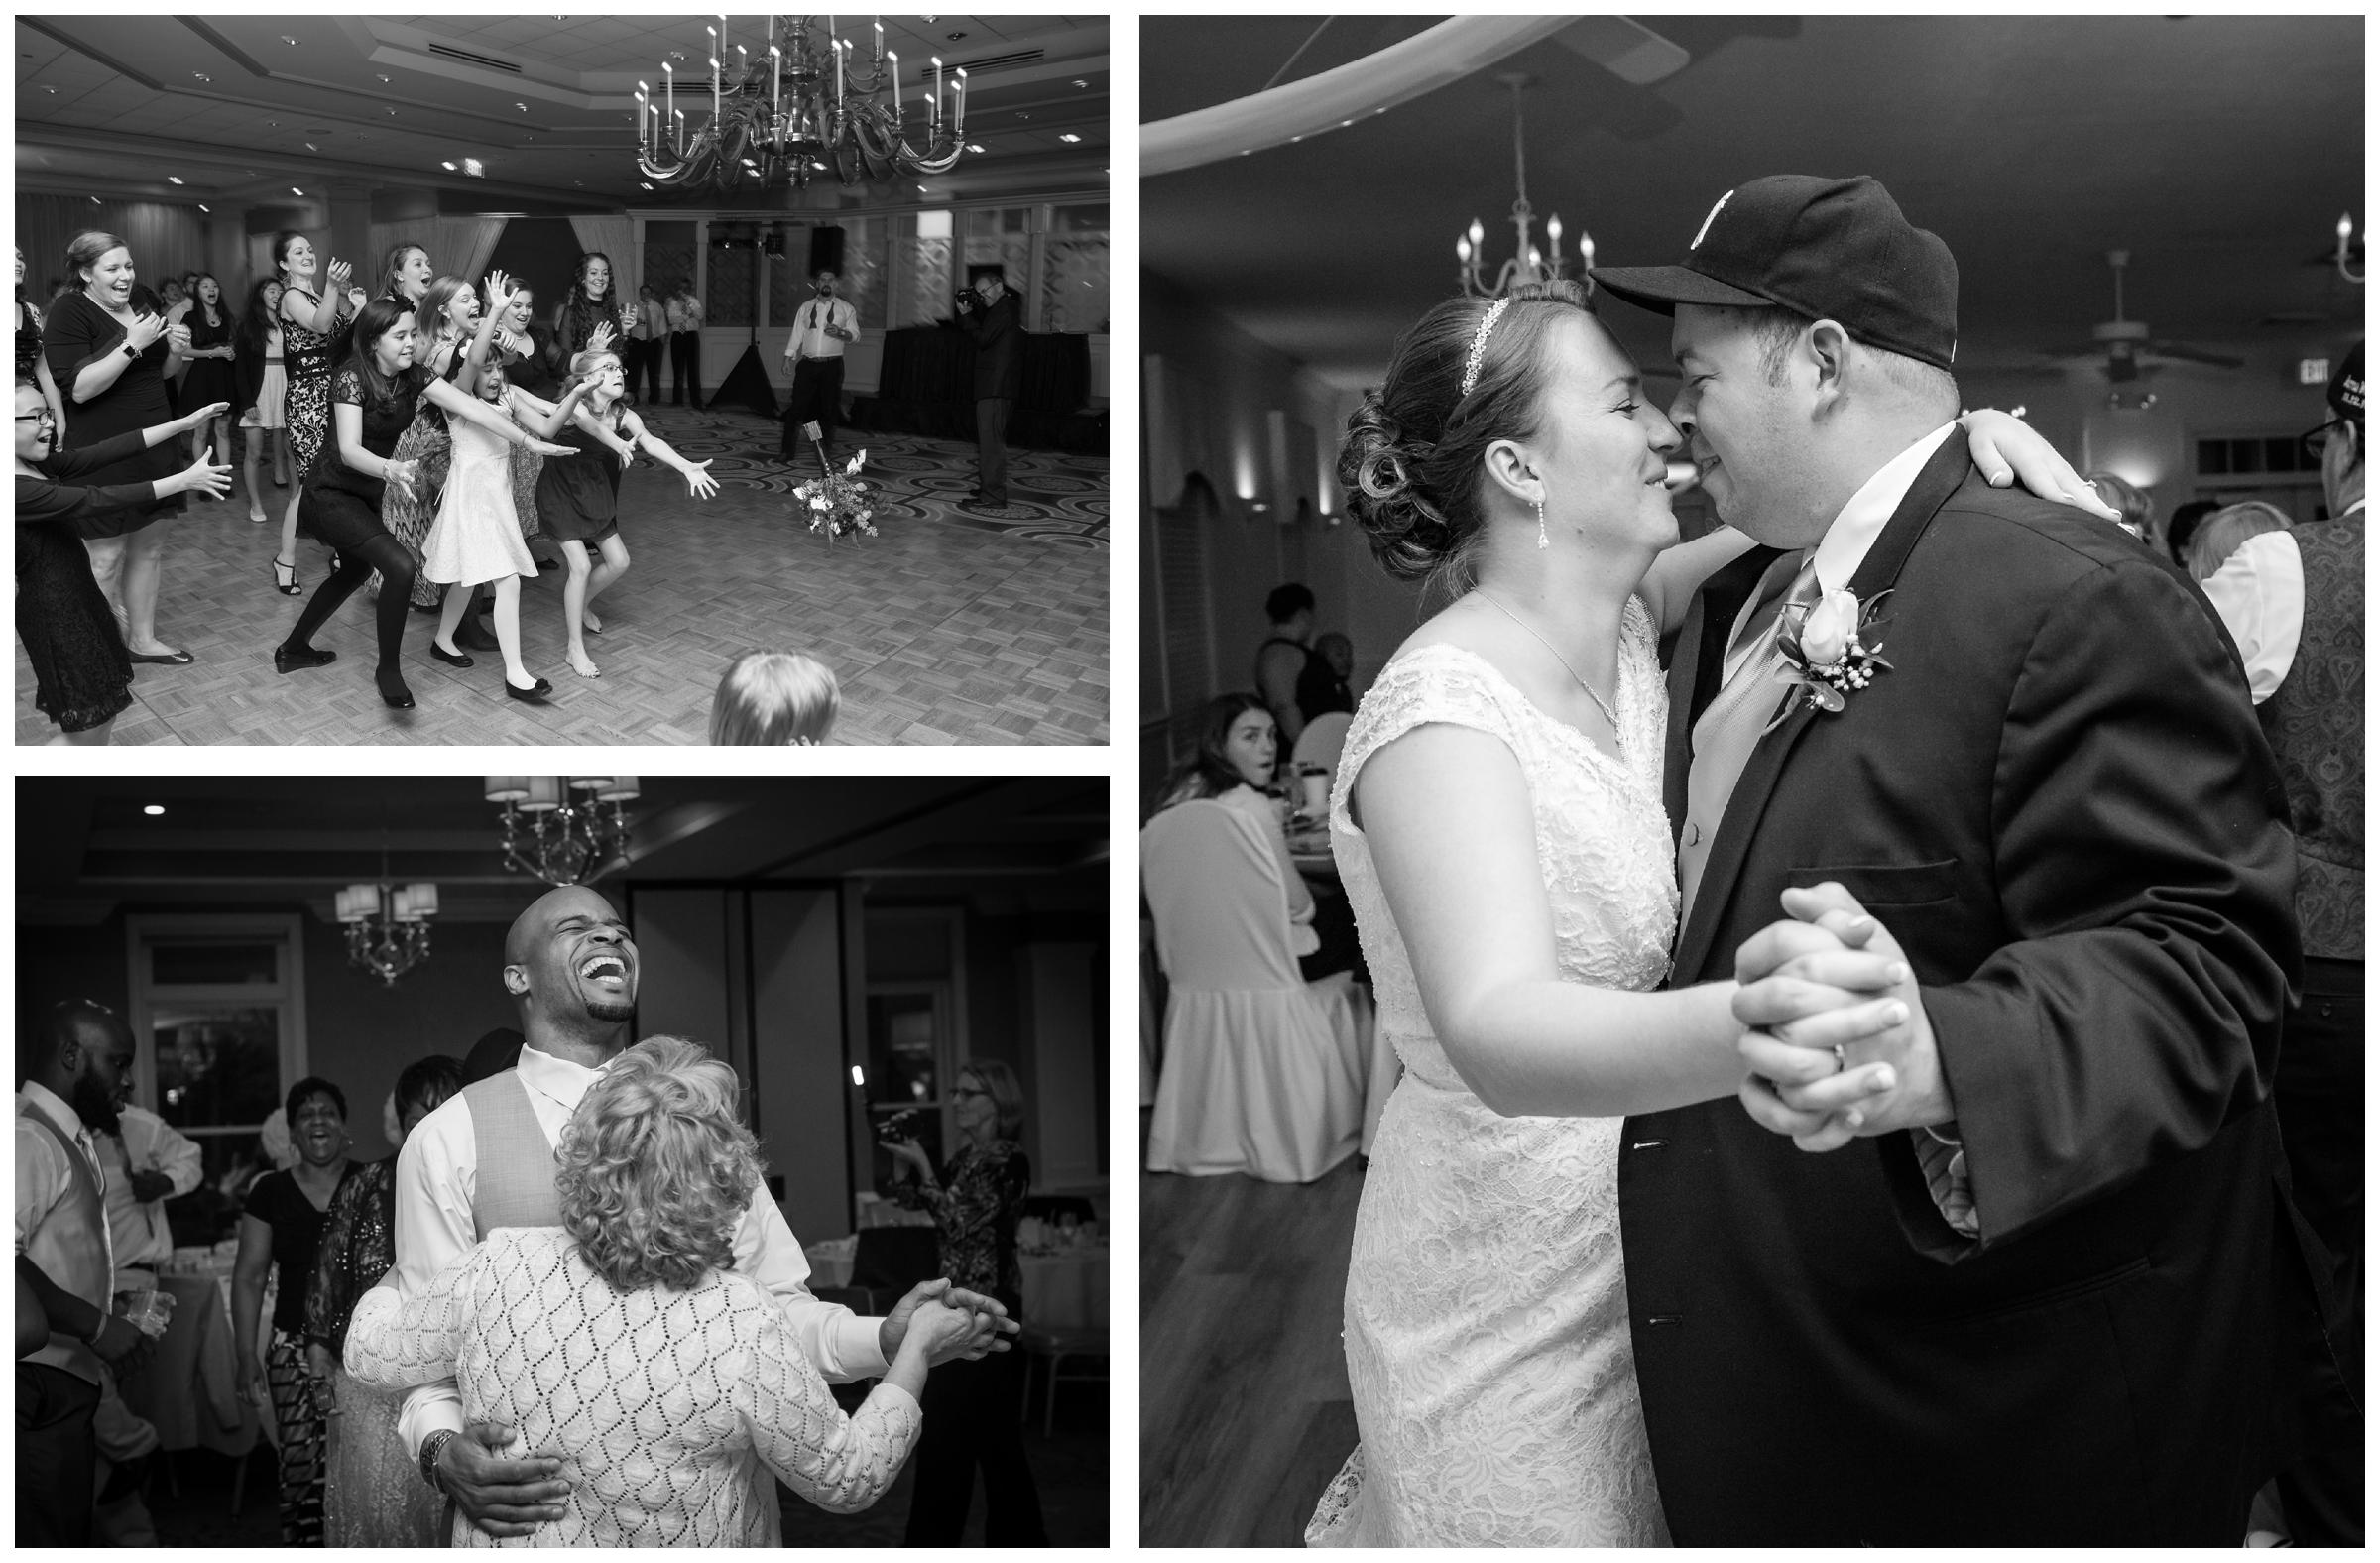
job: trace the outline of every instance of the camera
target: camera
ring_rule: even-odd
[[[980,310],[988,307],[978,289],[971,287],[960,289],[955,298],[957,305],[962,308]]]
[[[915,1141],[919,1138],[918,1131],[923,1112],[909,1107],[885,1116],[876,1126],[876,1135],[879,1141],[885,1142],[904,1140]]]

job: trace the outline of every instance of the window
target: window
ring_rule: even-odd
[[[298,916],[135,916],[126,919],[132,983],[129,1022],[136,1040],[135,1099],[201,1145],[210,1182],[244,1159],[262,1162],[259,1130],[305,1068],[301,923]]]

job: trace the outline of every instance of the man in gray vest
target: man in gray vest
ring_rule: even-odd
[[[101,1398],[101,1362],[121,1362],[143,1345],[143,1337],[110,1308],[113,1262],[96,1135],[116,1132],[117,1058],[133,1049],[125,1023],[104,1006],[72,1000],[51,1009],[25,1039],[20,1065],[15,1151],[16,1271],[20,1286],[39,1300],[48,1325],[48,1343],[17,1363],[17,1541],[20,1546],[89,1544],[96,1450],[92,1422]]]
[[[401,1299],[425,1288],[438,1272],[497,1227],[560,1225],[552,1152],[581,1096],[630,1042],[639,956],[626,924],[601,894],[573,886],[542,896],[516,920],[507,939],[504,983],[516,1000],[526,1043],[514,1068],[469,1085],[421,1122],[401,1149],[397,1173],[395,1290]],[[829,1382],[848,1382],[885,1373],[919,1302],[930,1295],[978,1313],[978,1326],[960,1356],[1008,1349],[1000,1334],[1016,1332],[999,1302],[934,1280],[913,1289],[886,1319],[863,1318],[811,1295],[803,1251],[766,1190],[758,1187],[733,1242],[737,1267],[776,1298],[814,1365]],[[495,1453],[516,1441],[512,1429],[491,1424],[464,1425],[459,1395],[449,1382],[413,1390],[401,1414],[398,1431],[424,1474],[479,1529],[498,1537],[528,1535],[536,1521],[560,1517],[567,1490],[552,1451]]]

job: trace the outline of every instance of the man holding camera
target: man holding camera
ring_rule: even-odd
[[[855,306],[837,297],[838,277],[832,269],[820,269],[813,279],[814,298],[798,309],[782,356],[789,369],[791,385],[778,455],[787,460],[798,458],[802,424],[816,422],[820,450],[831,454],[831,443],[840,415],[846,344],[857,340],[859,330]]]
[[[958,300],[962,323],[974,339],[977,349],[975,379],[978,442],[978,481],[974,496],[987,506],[1007,507],[1005,430],[1011,407],[1022,391],[1023,334],[1017,298],[1006,289],[1004,275],[996,268],[983,268],[973,274],[974,288]]]

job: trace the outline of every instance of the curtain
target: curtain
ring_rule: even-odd
[[[104,200],[96,202],[86,197],[25,194],[16,199],[16,243],[27,259],[26,297],[47,312],[44,283],[53,278],[66,278],[65,247],[75,236],[90,229],[111,232],[123,239],[132,253],[138,279],[153,287],[186,270],[209,270],[202,218],[195,207],[145,201]],[[220,278],[229,298],[239,280]]]
[[[435,274],[462,277],[477,286],[506,226],[506,218],[470,215],[419,218],[391,223],[372,223],[369,229],[370,254],[357,262],[358,282],[375,298],[387,291],[386,263],[391,250],[400,243],[418,245],[428,252]]]
[[[616,292],[623,303],[633,304],[638,299],[643,280],[643,258],[636,249],[634,221],[627,216],[571,216],[569,222],[583,252],[599,252],[610,258]]]

